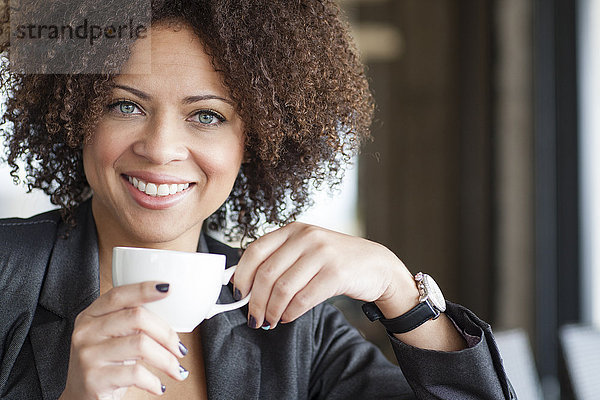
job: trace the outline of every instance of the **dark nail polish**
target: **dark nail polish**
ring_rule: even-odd
[[[161,391],[164,393],[166,390],[166,386],[165,385],[161,385]]]
[[[181,378],[185,380],[189,375],[189,371],[184,368],[184,367],[180,365],[179,367],[179,371]]]
[[[238,301],[242,298],[241,293],[238,288],[234,288],[233,296],[236,301]]]
[[[157,284],[156,286],[156,290],[160,292],[167,292],[169,289],[169,284],[167,283],[163,283],[161,284]]]
[[[255,318],[251,315],[250,314],[248,321],[248,326],[253,329],[256,329],[257,327],[257,322]]]
[[[188,349],[184,346],[182,342],[179,342],[179,349],[180,351],[183,356],[187,355],[188,351]]]
[[[269,330],[271,326],[269,322],[266,320],[265,320],[262,325],[261,328],[264,330]]]

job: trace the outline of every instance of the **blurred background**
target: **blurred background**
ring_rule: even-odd
[[[373,131],[375,140],[367,146],[348,173],[340,191],[316,193],[316,206],[302,220],[371,239],[387,246],[401,258],[412,272],[425,271],[435,277],[448,299],[466,306],[493,326],[511,379],[521,399],[598,399],[599,378],[585,379],[600,373],[600,156],[600,0],[338,0],[351,22],[378,106]],[[27,216],[52,207],[43,194],[24,195],[24,189],[14,186],[5,167],[0,170],[0,216]],[[366,320],[355,301],[333,299],[353,323],[393,359],[383,328]]]

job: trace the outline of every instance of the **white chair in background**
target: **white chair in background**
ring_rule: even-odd
[[[519,399],[528,400],[542,400],[543,397],[538,375],[527,334],[521,329],[514,329],[512,330],[494,332],[495,339],[503,359],[505,370],[510,381]]]
[[[573,392],[577,400],[595,400],[600,399],[600,330],[594,328],[586,325],[566,325],[561,328],[559,333],[561,345],[569,376]]]

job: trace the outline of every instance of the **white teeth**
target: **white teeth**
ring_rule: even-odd
[[[169,195],[169,185],[165,184],[161,184],[158,186],[157,195],[160,196],[165,196]]]
[[[165,196],[172,195],[187,189],[190,185],[189,183],[181,184],[165,184],[147,183],[137,178],[128,176],[128,180],[134,187],[150,196]]]
[[[145,191],[146,194],[152,196],[156,196],[157,194],[157,188],[156,184],[152,183],[148,183],[146,186]]]

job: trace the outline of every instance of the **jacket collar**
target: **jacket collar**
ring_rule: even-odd
[[[99,272],[98,249],[96,228],[91,209],[91,200],[87,200],[76,209],[75,216],[77,225],[69,231],[66,223],[60,223],[58,230],[54,247],[49,263],[46,278],[42,290],[39,304],[49,311],[54,313],[62,318],[72,319],[95,299],[99,296]]]

